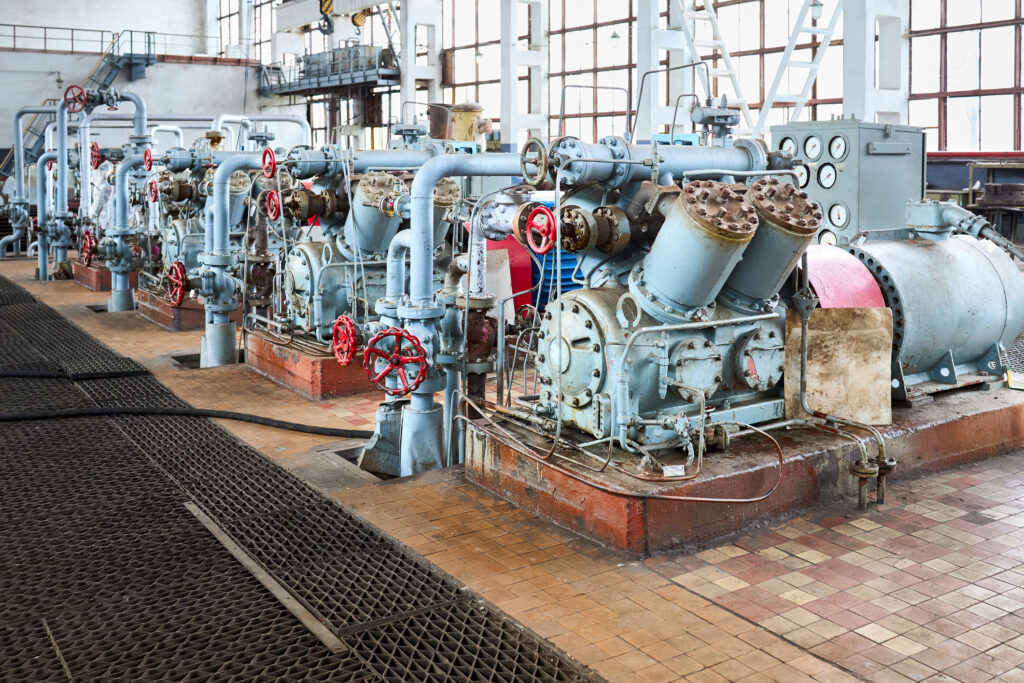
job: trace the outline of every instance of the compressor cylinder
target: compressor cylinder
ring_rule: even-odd
[[[686,185],[676,201],[669,206],[665,220],[649,253],[630,274],[630,289],[650,314],[663,321],[706,319],[714,308],[714,301],[753,237],[758,224],[756,211],[733,186],[711,181],[695,181]]]
[[[734,269],[723,287],[720,300],[730,308],[742,313],[759,313],[773,310],[778,300],[778,292],[794,269],[801,256],[821,226],[823,215],[818,204],[808,199],[808,195],[789,183],[782,183],[776,178],[761,178],[751,185],[746,198],[755,208],[759,221],[759,226],[741,261]]]

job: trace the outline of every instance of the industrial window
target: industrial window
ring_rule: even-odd
[[[1022,26],[1021,3],[1016,0],[912,0],[910,31],[911,40],[910,123],[927,128],[929,150],[970,151],[1021,150],[1021,54]]]
[[[239,41],[239,0],[219,0],[218,22],[219,36],[219,55],[224,57],[227,45],[236,45]]]

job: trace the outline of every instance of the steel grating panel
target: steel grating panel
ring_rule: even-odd
[[[187,417],[132,417],[118,416],[0,424],[0,538],[0,670],[5,678],[32,680],[112,678],[131,680],[274,680],[407,681],[416,680],[541,681],[596,681],[594,675],[466,590],[435,567],[239,441],[214,421]],[[151,375],[83,380],[81,372],[132,372],[142,367],[116,354],[40,303],[0,305],[0,370],[61,369],[76,379],[0,379],[0,412],[85,406],[186,405]],[[337,635],[349,650],[333,654],[267,591],[184,506],[193,501],[269,573]],[[0,276],[0,296],[22,292]]]

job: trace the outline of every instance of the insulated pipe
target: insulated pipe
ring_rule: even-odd
[[[0,240],[0,258],[6,257],[7,245],[14,245],[14,255],[19,253],[19,244],[29,220],[25,190],[24,167],[25,166],[22,119],[28,114],[56,114],[56,107],[49,107],[30,107],[19,109],[14,118],[13,150],[14,154],[14,172],[15,180],[9,216],[13,230],[12,234]]]
[[[48,206],[47,185],[45,181],[49,174],[45,172],[47,163],[54,160],[58,154],[54,151],[48,151],[39,157],[36,163],[36,181],[37,223],[39,227],[38,234],[38,281],[49,281],[48,266],[48,239],[46,229],[48,218]]]

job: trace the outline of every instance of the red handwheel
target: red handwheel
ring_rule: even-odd
[[[54,164],[54,160],[49,160],[51,161],[48,161],[46,166],[47,170],[52,170]]]
[[[64,92],[63,100],[66,108],[69,113],[77,113],[83,111],[87,102],[86,94],[84,90],[80,85],[72,84]]]
[[[276,171],[276,156],[271,146],[264,149],[262,156],[262,167],[263,175],[267,178],[272,178]]]
[[[380,332],[369,341],[364,352],[363,364],[371,383],[390,395],[397,396],[406,394],[417,389],[426,377],[428,367],[426,352],[419,340],[405,329],[391,328]],[[395,375],[401,382],[401,388],[388,388],[385,383],[386,377]],[[416,373],[411,380],[406,369],[407,364],[415,366]],[[376,346],[382,342],[393,345],[392,351],[386,351]],[[377,363],[382,361],[384,365],[381,370],[377,370]]]
[[[148,148],[143,151],[143,165],[145,170],[148,171],[152,170],[153,160],[152,154],[151,150]]]
[[[528,216],[525,228],[528,244],[533,251],[538,254],[548,253],[555,246],[556,230],[555,216],[548,207],[541,205],[533,209]],[[534,235],[535,231],[540,237],[539,245],[535,240]],[[543,222],[537,220],[544,218]]]
[[[348,366],[353,360],[358,344],[356,329],[352,320],[346,316],[340,316],[336,321],[333,327],[332,342],[332,349],[339,364],[343,366]]]
[[[157,202],[159,199],[159,190],[157,182],[154,180],[150,180],[148,184],[148,197],[151,202]]]
[[[167,284],[166,288],[169,301],[173,307],[178,307],[183,303],[187,282],[187,278],[185,268],[182,262],[175,260],[168,269],[167,278]]]
[[[82,238],[80,258],[86,267],[90,267],[96,252],[97,240],[90,230],[86,230]]]
[[[268,192],[266,202],[266,208],[269,220],[278,220],[281,214],[281,207],[279,195],[277,191],[272,190]]]
[[[102,163],[102,154],[99,146],[97,142],[92,142],[90,146],[90,160],[92,169],[98,169]]]

